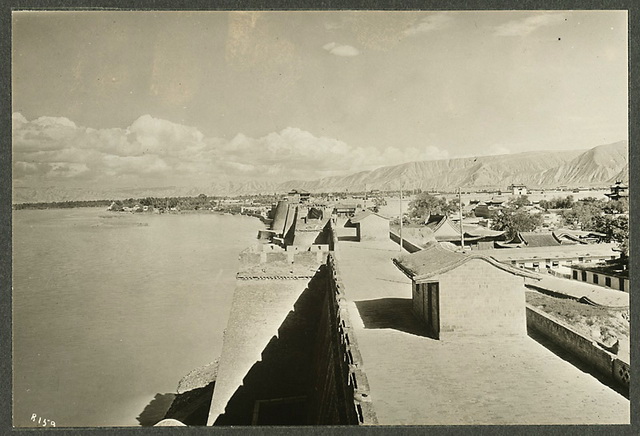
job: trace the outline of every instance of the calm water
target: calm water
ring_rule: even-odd
[[[218,358],[232,298],[238,253],[253,242],[261,223],[254,218],[208,214],[154,215],[109,213],[101,209],[86,208],[65,210],[15,211],[13,215],[13,334],[14,426],[33,426],[32,415],[55,421],[57,426],[139,426],[137,418],[157,394],[174,393],[179,379],[193,369]]]

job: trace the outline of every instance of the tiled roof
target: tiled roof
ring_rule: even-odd
[[[488,256],[476,254],[465,254],[458,252],[451,251],[441,247],[438,243],[431,243],[422,250],[409,255],[403,255],[398,259],[394,259],[394,263],[409,277],[417,281],[426,279],[446,272],[456,268],[473,259],[481,259],[501,269],[514,274],[530,278],[539,278],[539,276],[524,270],[513,268],[507,265],[503,264]]]
[[[525,243],[527,247],[544,247],[557,246],[561,244],[556,237],[550,232],[546,233],[528,232],[519,232],[518,235],[521,240]]]
[[[506,232],[502,231],[498,231],[489,229],[481,226],[476,226],[475,228],[467,230],[465,225],[465,233],[471,236],[476,236],[495,237],[503,235]]]
[[[430,228],[434,232],[443,225],[447,218],[447,216],[445,215],[441,215],[431,214],[427,220],[426,225],[426,227]]]

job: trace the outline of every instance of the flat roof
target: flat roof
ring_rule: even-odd
[[[550,259],[588,257],[597,257],[602,256],[609,257],[619,255],[619,252],[613,250],[617,245],[613,243],[601,243],[597,244],[564,245],[545,247],[504,248],[491,250],[490,256],[500,261],[534,259]]]

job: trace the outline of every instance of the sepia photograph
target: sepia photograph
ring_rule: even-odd
[[[342,11],[253,11],[17,10],[11,11],[11,366],[12,426],[16,428],[331,426],[387,426],[590,425],[631,424],[630,259],[629,82],[628,10]]]

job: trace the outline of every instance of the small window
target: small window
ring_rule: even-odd
[[[593,277],[593,282],[594,284],[598,284],[599,282],[599,278],[597,274],[594,274]]]
[[[583,281],[587,281],[587,273],[586,271],[582,271],[581,274],[581,280]]]
[[[611,287],[611,278],[609,277],[605,277],[605,286],[610,287]]]
[[[578,278],[578,273],[575,269],[572,274],[573,279],[577,280]]]
[[[558,268],[559,266],[559,261],[552,261],[552,267],[554,268]]]
[[[579,262],[583,262],[584,261],[584,257],[579,257],[578,260]]]
[[[514,260],[513,261],[512,259],[511,264],[515,266],[517,262]]]
[[[532,268],[539,268],[539,262],[534,262],[532,266],[534,267]]]

